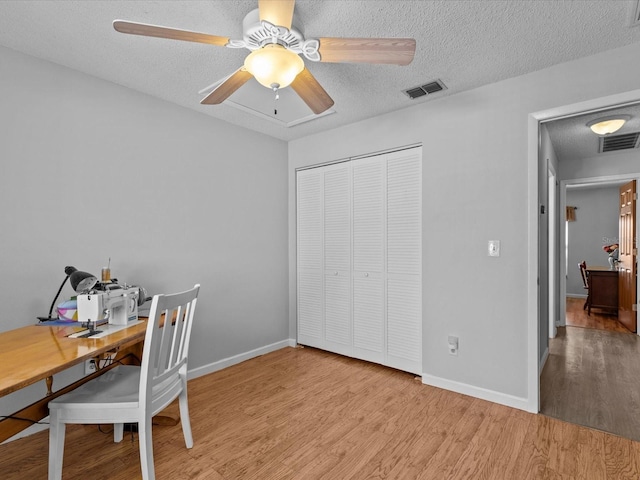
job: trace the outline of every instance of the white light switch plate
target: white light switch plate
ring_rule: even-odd
[[[489,240],[488,243],[488,254],[489,256],[498,257],[500,256],[500,241],[498,240]]]

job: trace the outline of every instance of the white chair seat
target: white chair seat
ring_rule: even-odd
[[[152,418],[175,399],[179,399],[182,428],[187,449],[193,446],[187,399],[187,355],[199,284],[191,290],[173,295],[155,295],[153,300],[147,326],[141,366],[119,365],[84,384],[78,388],[49,402],[50,417],[49,452],[49,480],[61,480],[64,449],[65,427],[66,423],[87,424],[114,424],[114,442],[122,441],[124,423],[138,423],[142,480],[155,480],[151,434]]]
[[[55,399],[49,403],[50,412],[53,410],[57,412],[58,420],[67,423],[121,423],[136,422],[139,414],[139,403],[140,367],[125,365],[120,365],[70,392]]]
[[[131,365],[119,365],[100,376],[86,383],[72,391],[51,401],[49,405],[54,406],[58,404],[63,404],[69,407],[73,407],[85,405],[93,408],[93,404],[111,402],[116,402],[119,404],[128,404],[137,406],[139,395],[140,367]]]

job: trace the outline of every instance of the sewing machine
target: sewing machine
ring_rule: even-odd
[[[138,319],[138,309],[140,293],[139,287],[125,287],[115,284],[113,285],[106,285],[103,291],[95,290],[85,294],[81,294],[77,295],[77,305],[78,321],[84,323],[92,323],[96,325],[107,322],[113,325],[126,325],[130,322]]]

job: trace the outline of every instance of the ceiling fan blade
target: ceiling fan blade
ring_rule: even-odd
[[[166,27],[120,20],[114,20],[113,25],[115,30],[122,33],[186,41],[209,44],[219,46],[224,46],[229,42],[229,38],[184,30],[170,28]]]
[[[210,93],[199,103],[206,105],[219,104],[225,100],[239,88],[245,84],[252,76],[252,74],[242,67],[239,69],[224,80]]]
[[[410,38],[319,38],[320,62],[385,64],[408,65],[413,60],[416,46],[415,40]]]
[[[303,71],[298,74],[294,81],[290,85],[293,89],[316,115],[322,113],[335,104],[331,98],[306,67]]]
[[[259,15],[261,21],[265,20],[274,25],[284,27],[290,30],[292,22],[295,0],[259,0]]]

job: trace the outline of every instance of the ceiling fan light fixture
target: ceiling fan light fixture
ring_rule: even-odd
[[[251,53],[245,59],[244,66],[256,79],[259,83],[266,87],[271,89],[278,88],[284,88],[290,85],[304,68],[304,62],[299,55],[278,44],[269,44]]]
[[[607,135],[615,132],[619,130],[631,117],[628,115],[616,115],[612,116],[604,117],[595,119],[587,123],[587,125],[592,131],[598,135]]]

